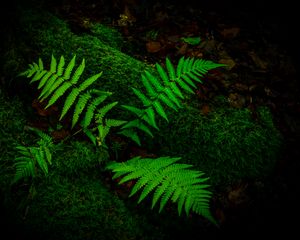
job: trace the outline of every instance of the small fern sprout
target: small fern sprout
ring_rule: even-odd
[[[92,129],[88,129],[87,126],[90,124],[86,124],[85,120],[84,122],[83,120],[83,129],[85,133],[90,139],[94,144],[107,149],[108,148],[105,142],[106,137],[110,131],[111,127],[118,127],[126,123],[126,121],[113,119],[106,119],[105,117],[108,111],[109,111],[118,104],[118,102],[114,102],[106,105],[97,110],[97,112],[95,115],[95,119],[96,127]],[[93,135],[96,130],[97,132],[97,136]]]
[[[37,175],[38,167],[42,170],[45,176],[49,175],[48,174],[48,165],[52,165],[52,155],[51,150],[54,145],[50,136],[38,129],[28,127],[28,129],[33,131],[40,137],[36,144],[39,146],[29,146],[17,145],[16,147],[18,155],[15,159],[15,165],[16,171],[12,183],[16,183],[18,181],[23,178],[32,177],[34,178]]]

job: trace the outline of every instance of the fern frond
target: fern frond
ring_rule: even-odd
[[[75,65],[76,55],[73,56],[73,57],[66,68],[63,76],[63,79],[67,79],[66,80],[70,79],[71,73]]]
[[[167,74],[163,68],[161,67],[162,66],[156,63],[156,65],[155,65],[158,72],[161,78],[162,79],[165,86],[168,86],[170,82],[169,78]]]
[[[98,110],[95,119],[96,117],[96,122],[98,121],[102,122],[102,120],[108,111],[109,111],[115,106],[119,103],[117,101],[106,105]]]
[[[57,70],[56,74],[59,76],[63,76],[62,75],[64,71],[65,60],[63,56],[61,56],[60,59],[59,64],[58,62]]]
[[[52,139],[50,136],[38,129],[30,127],[28,129],[33,131],[40,136],[37,147],[33,146],[31,147],[27,147],[20,145],[16,146],[17,151],[19,156],[15,158],[16,163],[14,165],[16,170],[12,184],[18,181],[22,178],[31,177],[35,177],[37,172],[36,162],[46,176],[48,173],[48,164],[52,165],[52,155],[50,149],[53,145]]]
[[[135,88],[132,88],[132,89],[135,94],[142,102],[145,107],[149,107],[147,106],[151,105],[152,101],[145,96],[142,92]]]
[[[97,97],[88,105],[85,116],[84,117],[82,124],[83,127],[86,128],[89,126],[94,116],[96,107],[102,103],[107,97],[107,95],[102,95],[98,97]]]
[[[52,87],[57,78],[59,78],[58,75],[54,74],[52,74],[50,78],[45,82],[47,83],[43,83],[43,88],[38,98],[38,99],[42,101],[48,97],[48,96],[52,93],[48,91],[52,88]],[[61,82],[63,81],[62,79]]]
[[[40,100],[43,101],[47,98],[52,94],[54,93],[55,95],[55,92],[65,81],[66,80],[60,77],[55,74],[54,76],[53,74],[53,78],[50,78],[49,81],[44,88],[39,97]]]
[[[16,169],[16,170],[12,183],[16,183],[18,181],[23,178],[30,177],[35,177],[35,168],[34,163],[32,158],[28,157],[19,157],[15,159],[16,163],[15,162],[14,166]]]
[[[71,107],[80,93],[79,89],[77,88],[73,88],[71,92],[66,99],[59,119],[60,121],[65,115]]]
[[[56,73],[57,63],[56,59],[53,55],[52,53],[51,57],[50,70],[50,72],[55,73]]]
[[[114,173],[113,179],[120,178],[119,184],[121,184],[132,180],[136,180],[136,182],[129,196],[131,196],[142,190],[138,202],[140,202],[152,192],[153,192],[152,209],[160,199],[160,206],[159,211],[162,211],[168,201],[177,202],[178,204],[178,213],[180,214],[184,206],[187,215],[191,210],[201,215],[214,223],[216,223],[209,210],[209,201],[211,197],[211,192],[207,189],[210,185],[204,184],[209,178],[203,178],[203,173],[195,170],[191,170],[192,165],[177,163],[180,158],[162,157],[154,159],[148,158],[135,157],[125,162],[119,163],[113,162],[106,167]]]
[[[101,72],[97,74],[96,74],[82,82],[79,87],[79,90],[82,91],[83,91],[96,81],[102,74],[102,72]]]
[[[137,145],[141,146],[140,138],[139,137],[137,133],[132,129],[126,128],[128,129],[124,129],[118,132],[119,134],[124,135],[124,136],[129,138],[135,142],[136,144],[137,142]]]
[[[166,58],[166,66],[169,74],[169,78],[173,81],[176,79],[176,75],[175,70],[173,65],[169,59],[170,58]]]
[[[41,80],[40,81],[39,86],[38,84],[38,89],[42,88],[49,79],[51,75],[52,76],[53,73],[49,71],[50,72],[48,72],[44,75],[43,76]]]
[[[168,119],[163,107],[162,106],[159,101],[155,101],[154,100],[153,105],[158,114],[163,117],[167,122],[168,120]]]
[[[70,81],[71,83],[71,84],[75,85],[78,81],[84,70],[85,66],[85,59],[82,59],[82,62],[78,67],[74,73]]]
[[[196,60],[193,58],[186,58],[182,57],[179,61],[176,69],[168,58],[166,58],[166,71],[161,65],[157,63],[155,65],[158,73],[158,77],[152,75],[149,71],[145,71],[141,76],[142,83],[146,90],[145,93],[138,89],[133,88],[133,92],[142,103],[143,107],[141,109],[131,106],[123,106],[128,110],[136,114],[138,118],[144,121],[151,126],[158,129],[155,122],[155,115],[156,113],[167,121],[169,121],[165,110],[166,106],[176,111],[181,107],[181,102],[184,97],[184,92],[190,93],[194,93],[193,89],[197,88],[194,82],[202,83],[201,77],[209,70],[218,67],[226,65],[222,64],[214,63],[212,61]],[[135,121],[133,122],[129,122],[122,128],[127,128],[140,121]]]
[[[72,87],[72,84],[69,82],[64,82],[54,93],[50,99],[46,107],[44,108],[46,109],[52,105],[62,96],[63,96],[66,91],[71,87]]]
[[[72,128],[74,127],[77,122],[79,118],[79,117],[85,108],[90,98],[91,100],[92,96],[90,92],[91,91],[88,91],[80,96],[78,101],[75,107],[75,109],[72,120]]]

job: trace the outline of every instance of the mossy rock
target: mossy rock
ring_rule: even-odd
[[[61,239],[67,240],[86,239],[102,240],[103,239],[141,239],[141,228],[138,219],[134,217],[126,207],[123,202],[105,188],[101,182],[87,178],[73,179],[69,179],[59,175],[51,176],[48,181],[44,181],[37,187],[35,196],[30,205],[24,223],[24,228],[28,235],[36,239]]]
[[[10,73],[13,68],[15,76],[26,69],[28,63],[37,62],[38,58],[42,59],[46,66],[50,66],[51,55],[58,59],[63,55],[66,62],[70,61],[75,54],[76,56],[76,63],[78,66],[84,57],[87,66],[81,78],[84,79],[103,71],[102,75],[93,86],[96,88],[113,92],[112,99],[117,99],[127,104],[128,103],[135,101],[135,96],[129,87],[136,87],[140,85],[140,75],[146,69],[151,69],[148,65],[120,51],[116,45],[121,44],[120,35],[116,33],[116,29],[111,29],[110,35],[108,27],[99,27],[99,24],[95,24],[91,33],[83,33],[79,35],[72,32],[68,24],[63,20],[51,13],[40,10],[27,9],[20,12],[19,27],[20,31],[15,38],[16,43],[14,44],[15,48],[13,57],[18,58],[19,66],[7,66],[6,72]],[[10,61],[15,64],[18,61]],[[116,38],[114,42],[111,38]],[[16,69],[20,72],[15,73]],[[24,81],[23,77],[20,81]],[[23,47],[17,47],[18,45]]]
[[[225,187],[240,180],[260,178],[264,178],[273,171],[279,156],[282,145],[282,136],[274,125],[271,112],[267,107],[259,107],[257,111],[258,119],[254,119],[249,109],[238,109],[227,106],[222,106],[216,107],[207,115],[201,114],[200,110],[187,105],[180,113],[173,114],[167,126],[164,122],[160,127],[160,130],[151,144],[153,149],[159,149],[158,155],[178,156],[182,157],[182,162],[192,164],[198,169],[206,173],[210,179],[210,183],[215,187]]]

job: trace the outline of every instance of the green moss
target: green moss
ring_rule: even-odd
[[[0,133],[0,153],[1,151],[0,160],[0,183],[1,187],[8,186],[11,180],[10,178],[14,173],[14,169],[12,169],[13,162],[16,155],[15,148],[15,144],[19,144],[26,139],[30,142],[33,139],[27,133],[23,131],[26,120],[26,114],[24,110],[24,104],[16,97],[12,97],[10,98],[7,96],[0,90],[0,122],[1,126]]]
[[[60,174],[71,178],[76,177],[83,176],[87,174],[91,176],[95,173],[103,171],[105,165],[109,159],[108,153],[105,150],[95,146],[89,142],[85,141],[79,141],[73,140],[67,143],[59,144],[53,156],[53,165],[51,170],[56,174]]]
[[[26,231],[30,237],[45,239],[62,239],[66,240],[70,239],[74,240],[79,239],[92,239],[96,240],[101,239],[141,239],[141,228],[139,223],[136,218],[132,216],[122,201],[106,189],[100,181],[83,178],[71,180],[61,176],[56,175],[51,177],[48,181],[44,181],[38,186],[35,197],[31,203],[24,223]]]
[[[109,27],[99,23],[94,23],[96,24],[91,24],[90,30],[95,37],[96,37],[105,44],[121,51],[122,47],[124,43],[124,40],[120,32],[116,29],[112,27]]]
[[[247,109],[236,109],[222,106],[216,108],[206,116],[202,115],[198,109],[187,106],[181,112],[173,115],[168,126],[162,126],[158,136],[155,139],[153,144],[159,148],[158,155],[182,156],[182,161],[192,164],[209,175],[212,186],[224,186],[243,179],[251,179],[267,176],[273,169],[277,160],[281,145],[281,135],[274,125],[272,120],[272,116],[268,108],[262,106],[258,110],[258,118],[253,120],[251,112]]]

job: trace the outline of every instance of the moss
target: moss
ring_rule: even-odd
[[[77,35],[73,33],[65,22],[49,12],[40,12],[32,10],[24,10],[21,16],[20,31],[20,41],[28,47],[19,50],[19,57],[24,56],[31,57],[24,62],[30,63],[37,60],[40,56],[44,60],[45,64],[49,66],[52,54],[58,59],[62,54],[68,63],[75,54],[77,57],[77,65],[84,57],[87,66],[83,75],[83,79],[90,76],[103,71],[102,77],[96,82],[95,87],[114,92],[113,98],[125,102],[133,101],[134,96],[131,90],[128,86],[136,86],[140,85],[140,75],[142,71],[150,67],[143,63],[123,53],[116,48],[107,43],[110,37],[108,36],[106,40],[101,37],[84,33]],[[20,72],[24,70],[27,66],[20,66]],[[110,35],[114,36],[114,29]],[[30,48],[35,51],[28,52]]]
[[[62,239],[66,240],[70,239],[74,240],[79,239],[137,239],[141,238],[141,228],[138,221],[129,211],[121,200],[107,190],[100,181],[92,181],[88,178],[73,179],[73,180],[57,175],[51,177],[48,181],[44,181],[38,186],[35,197],[31,203],[24,223],[27,234],[31,237],[43,239]]]
[[[260,107],[258,110],[258,119],[253,119],[250,110],[246,109],[238,109],[222,106],[217,107],[206,116],[202,115],[199,110],[193,107],[186,106],[184,110],[173,115],[168,126],[162,125],[160,131],[152,144],[153,149],[159,148],[158,155],[181,156],[183,162],[192,164],[207,174],[210,178],[210,182],[214,187],[218,186],[223,187],[243,179],[251,179],[265,177],[272,172],[276,163],[281,148],[282,138],[279,132],[273,124],[272,115],[267,107]]]
[[[0,160],[0,180],[1,186],[8,186],[11,180],[10,178],[14,172],[12,168],[14,158],[16,154],[15,151],[15,144],[21,144],[26,138],[28,142],[32,141],[32,137],[30,137],[27,133],[23,131],[26,120],[26,113],[24,105],[19,98],[15,97],[7,97],[0,89],[0,103],[1,101],[0,110],[0,122],[1,126],[0,133],[0,153],[1,151]]]
[[[109,27],[99,23],[93,23],[95,24],[91,24],[90,30],[92,33],[92,35],[96,37],[105,44],[111,47],[121,51],[124,43],[124,40],[121,33],[116,29],[112,27]]]

